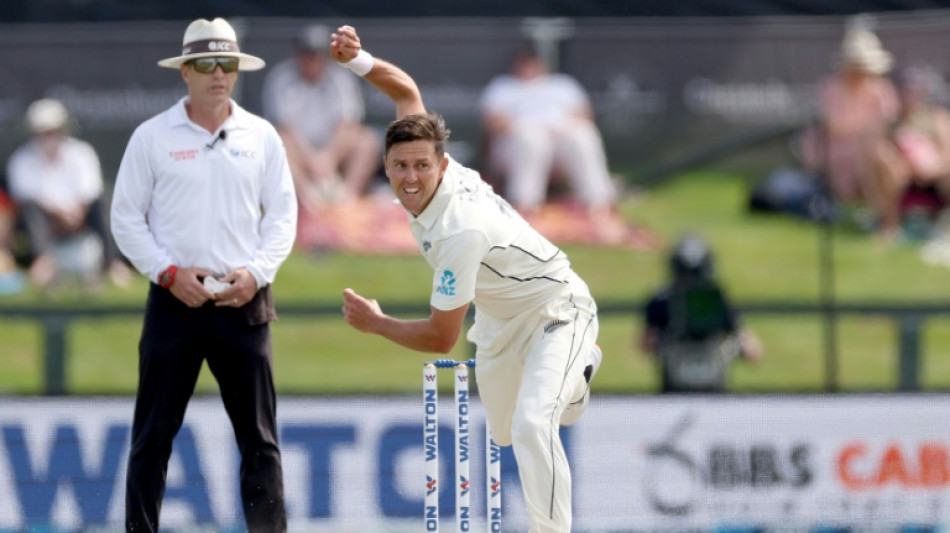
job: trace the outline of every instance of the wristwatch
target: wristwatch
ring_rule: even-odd
[[[166,269],[159,274],[158,279],[158,283],[162,288],[169,289],[174,283],[176,274],[178,269],[176,265],[171,265]]]

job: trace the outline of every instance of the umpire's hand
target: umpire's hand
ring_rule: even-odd
[[[213,297],[204,287],[201,281],[204,277],[214,275],[208,270],[195,267],[183,267],[178,269],[174,279],[173,283],[169,288],[172,294],[186,305],[192,308],[196,308],[201,306],[208,300]]]

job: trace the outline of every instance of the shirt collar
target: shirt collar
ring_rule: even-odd
[[[410,212],[410,219],[419,224],[426,229],[430,229],[441,216],[445,210],[452,196],[456,186],[455,182],[452,178],[452,163],[451,159],[449,164],[432,199],[421,214],[413,219]]]
[[[250,114],[240,106],[231,98],[230,103],[231,114],[222,125],[221,130],[246,129],[249,127],[249,118]],[[189,96],[183,96],[172,108],[172,112],[170,116],[171,127],[180,126],[195,125],[188,116],[185,105],[189,100]]]

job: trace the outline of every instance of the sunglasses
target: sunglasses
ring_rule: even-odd
[[[239,59],[232,57],[209,57],[191,60],[189,63],[196,72],[203,73],[213,73],[219,64],[223,73],[232,73],[237,71],[239,66]]]

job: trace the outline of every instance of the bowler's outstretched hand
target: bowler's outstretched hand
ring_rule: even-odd
[[[343,292],[343,298],[344,304],[342,309],[346,322],[356,329],[363,332],[374,333],[373,325],[383,314],[379,305],[375,299],[366,299],[356,293],[351,288],[346,288]]]

